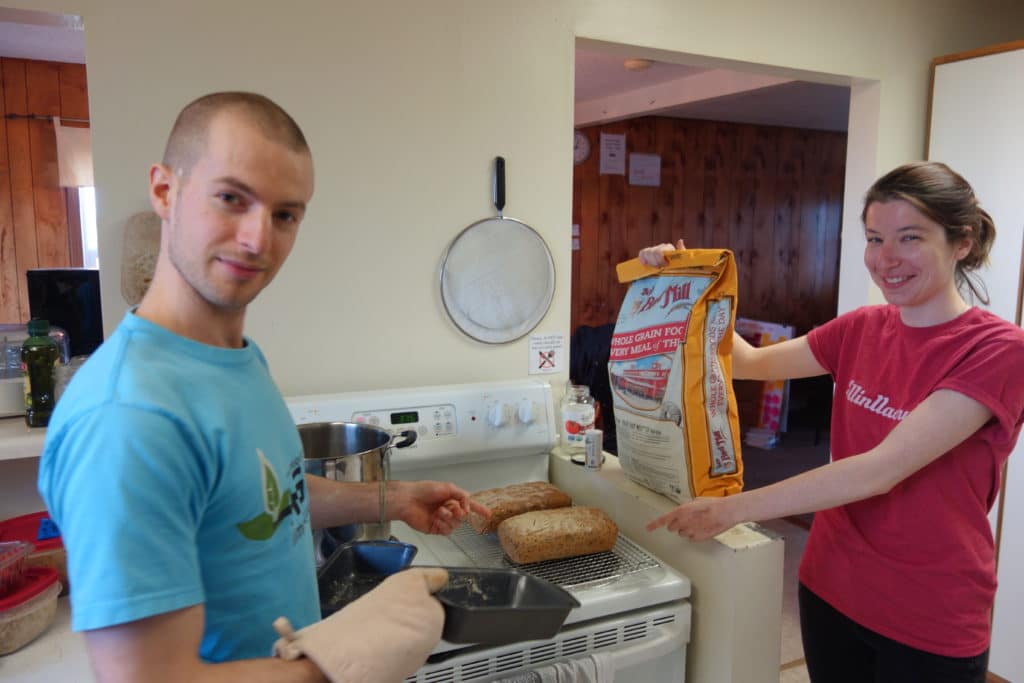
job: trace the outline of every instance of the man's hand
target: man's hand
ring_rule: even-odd
[[[447,535],[460,525],[465,517],[472,511],[486,518],[491,514],[488,508],[470,498],[470,494],[451,483],[431,481],[415,481],[411,482],[395,481],[388,491],[389,518],[400,520],[419,531],[428,533]]]
[[[642,249],[639,253],[639,260],[646,265],[650,266],[659,267],[667,265],[664,253],[685,249],[685,245],[683,239],[678,239],[675,245],[669,243],[665,243]]]
[[[734,518],[731,501],[735,498],[723,498],[701,497],[680,505],[671,511],[649,522],[646,527],[646,531],[653,531],[661,527],[695,541],[707,540],[734,526],[739,521]]]

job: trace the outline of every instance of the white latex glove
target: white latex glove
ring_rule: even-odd
[[[420,668],[440,640],[444,622],[443,606],[431,595],[447,583],[448,573],[442,568],[412,568],[392,575],[371,591],[327,618],[295,632],[286,618],[279,617],[272,625],[281,637],[274,645],[274,655],[290,660],[305,656],[312,660],[332,683],[399,683]]]

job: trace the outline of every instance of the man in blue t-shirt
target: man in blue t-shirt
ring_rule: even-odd
[[[277,273],[291,249],[313,189],[313,161],[302,132],[287,113],[267,98],[251,93],[229,92],[204,96],[183,108],[171,132],[162,162],[150,168],[150,202],[162,221],[160,251],[153,280],[143,299],[81,369],[59,403],[49,427],[39,473],[39,488],[63,535],[68,555],[74,630],[83,630],[93,666],[100,681],[323,681],[399,681],[419,667],[440,638],[444,610],[431,594],[448,580],[442,569],[412,569],[391,577],[361,600],[320,622],[310,529],[375,519],[378,496],[377,486],[336,482],[304,474],[298,433],[257,345],[242,334],[246,307]],[[449,533],[470,510],[488,514],[455,485],[439,482],[390,482],[388,514],[424,532]]]

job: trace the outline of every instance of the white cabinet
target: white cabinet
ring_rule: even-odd
[[[1019,325],[1021,321],[1019,309],[1024,211],[1020,190],[1024,185],[1024,58],[1024,41],[967,54],[935,59],[928,159],[947,163],[971,183],[983,207],[992,215],[996,226],[996,239],[989,267],[980,273],[987,287],[993,312]],[[989,670],[1010,681],[1024,681],[1024,656],[1020,653],[1024,635],[1024,439],[1020,440],[1009,460],[1003,494],[991,517],[998,534],[998,589],[994,611],[993,637]]]

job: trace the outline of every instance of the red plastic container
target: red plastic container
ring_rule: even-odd
[[[56,570],[42,567],[33,567],[25,570],[22,581],[16,591],[0,600],[0,655],[5,655],[15,651],[33,640],[46,630],[53,621],[56,613],[57,599],[61,587]]]
[[[60,536],[39,540],[40,527],[44,519],[49,519],[49,514],[46,510],[0,521],[0,542],[7,542],[18,541],[30,543],[36,548],[25,560],[25,567],[49,567],[55,569],[64,587],[68,587],[66,560],[66,553]]]

